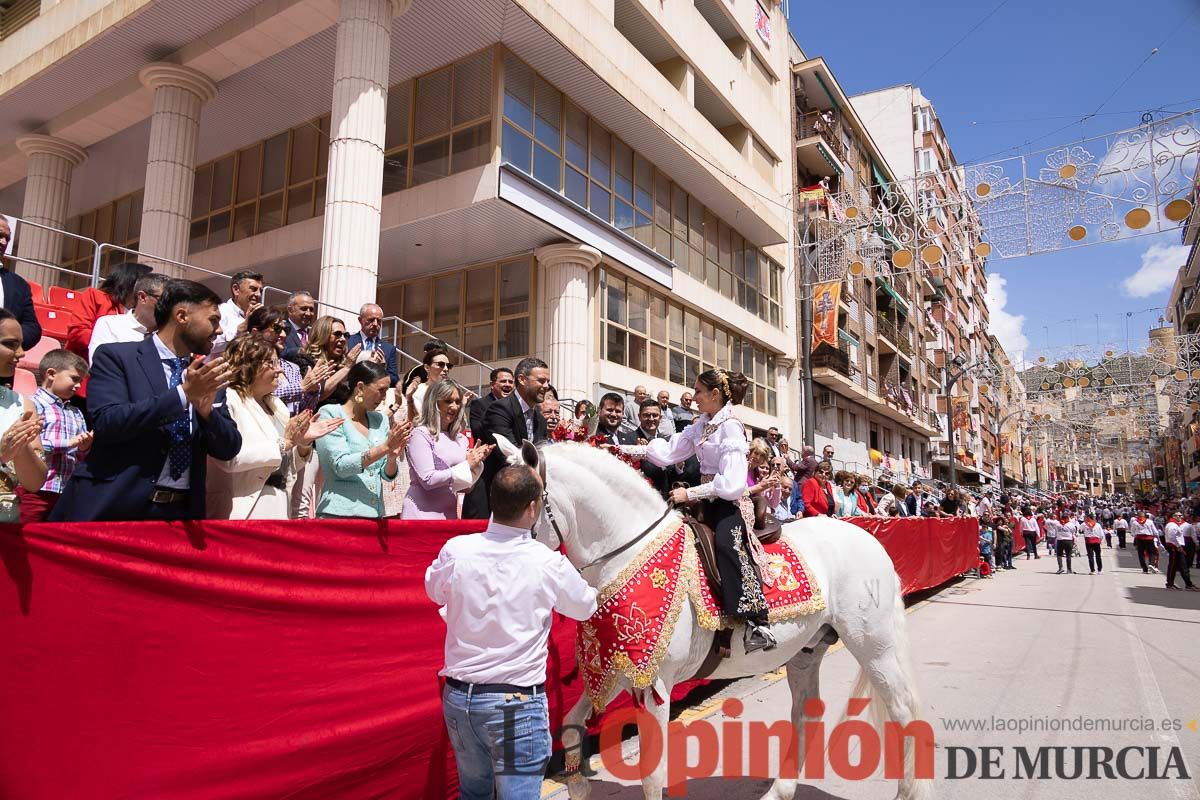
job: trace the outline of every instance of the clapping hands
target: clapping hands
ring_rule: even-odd
[[[466,457],[468,464],[473,468],[482,463],[490,454],[495,449],[495,445],[491,445],[480,443],[468,450]]]
[[[0,440],[0,462],[8,462],[13,460],[24,448],[29,447],[40,437],[42,426],[42,419],[33,410],[27,410],[22,415],[19,420],[12,424]]]
[[[229,385],[232,377],[232,370],[223,357],[219,357],[205,363],[201,357],[197,357],[188,367],[184,375],[182,387],[185,396],[200,418],[206,420],[211,412],[216,394]]]

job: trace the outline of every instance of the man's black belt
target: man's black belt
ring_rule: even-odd
[[[524,694],[531,695],[544,694],[544,684],[539,684],[535,686],[520,686],[503,683],[469,683],[446,676],[446,684],[461,691],[470,691],[475,694]]]
[[[188,501],[190,494],[188,491],[160,488],[156,488],[152,493],[150,497],[150,502],[156,504],[171,504],[184,503]]]

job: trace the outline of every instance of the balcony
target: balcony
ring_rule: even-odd
[[[805,172],[816,177],[832,177],[847,173],[848,156],[841,135],[841,124],[834,111],[813,111],[805,113],[797,112],[796,153],[798,162]]]
[[[835,349],[823,343],[810,357],[811,370],[814,381],[855,403],[888,418],[923,437],[931,437],[939,434],[938,425],[928,410],[917,407],[915,403],[917,396],[908,386],[909,397],[907,401],[898,384],[887,379],[880,380],[863,374],[856,365],[851,363],[847,346]]]

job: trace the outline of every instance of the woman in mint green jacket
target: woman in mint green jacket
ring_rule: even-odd
[[[390,385],[390,379],[386,366],[373,361],[362,361],[351,368],[347,380],[351,395],[342,405],[326,405],[318,412],[321,418],[344,418],[345,422],[336,430],[317,441],[316,447],[322,471],[323,482],[316,510],[318,518],[380,518],[384,516],[383,481],[393,481],[398,473],[398,459],[406,448],[412,425],[406,421],[390,421],[385,415],[373,410],[381,403]]]

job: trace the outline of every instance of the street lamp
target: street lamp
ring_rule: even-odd
[[[993,432],[996,442],[998,471],[998,485],[999,491],[1002,495],[1004,491],[1004,476],[1003,449],[1001,443],[1001,430],[1004,423],[1013,418],[1027,413],[1027,409],[1019,409],[1012,412],[1000,419],[994,424]],[[1022,468],[1024,463],[1022,450],[1021,457]]]
[[[961,378],[970,375],[987,380],[992,379],[999,374],[999,367],[990,359],[968,363],[966,358],[960,354],[955,356],[945,368],[945,393],[947,405],[946,411],[949,475],[949,484],[951,488],[957,488],[957,472],[955,458],[955,431],[953,415],[954,408],[952,392],[954,386]]]

